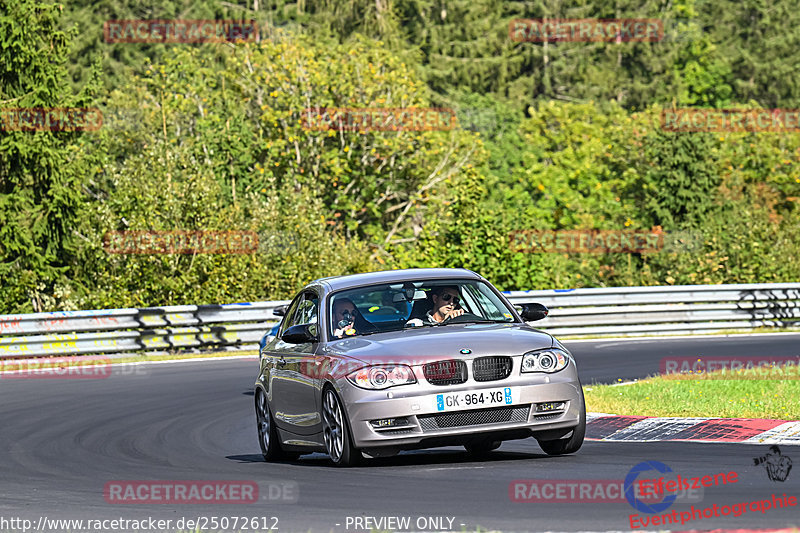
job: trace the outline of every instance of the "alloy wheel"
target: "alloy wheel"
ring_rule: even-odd
[[[333,461],[337,463],[341,460],[344,446],[344,441],[343,420],[341,408],[338,400],[335,394],[332,390],[328,389],[325,393],[323,405],[323,415],[324,427],[323,431],[326,450]]]
[[[266,395],[262,392],[258,391],[257,407],[257,421],[258,433],[262,450],[262,452],[267,453],[270,449],[270,438],[271,432],[269,411],[268,411]]]

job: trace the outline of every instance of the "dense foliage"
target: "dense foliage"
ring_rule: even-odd
[[[492,0],[259,0],[244,2],[205,0],[101,1],[73,0],[62,6],[39,0],[0,0],[0,108],[100,107],[105,119],[97,132],[0,131],[0,312],[285,299],[305,282],[316,277],[390,268],[441,266],[472,268],[505,289],[697,283],[793,281],[800,275],[800,201],[799,134],[783,132],[667,132],[661,126],[662,111],[676,107],[800,108],[799,14],[791,3],[672,1],[497,2]],[[106,43],[102,23],[110,19],[175,19],[256,19],[262,32],[259,42],[187,44]],[[512,18],[655,18],[663,20],[666,35],[661,42],[515,42],[508,37]],[[260,235],[258,252],[241,254],[111,254],[103,245],[107,233],[128,230],[248,230]],[[672,243],[657,253],[523,253],[510,246],[511,231],[526,230],[633,230],[666,232]],[[458,127],[417,131],[314,130],[303,126],[313,108],[449,108],[458,116]]]

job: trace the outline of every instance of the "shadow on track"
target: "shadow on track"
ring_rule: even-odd
[[[393,457],[379,458],[365,458],[357,469],[440,465],[461,468],[468,466],[479,467],[494,463],[511,462],[546,459],[551,462],[555,458],[542,453],[531,453],[504,451],[495,451],[479,456],[472,455],[465,451],[428,449],[417,451],[404,451]],[[302,456],[298,460],[285,461],[273,464],[339,469],[329,462],[328,456],[319,452]],[[266,463],[260,454],[226,456],[226,458],[241,463]]]

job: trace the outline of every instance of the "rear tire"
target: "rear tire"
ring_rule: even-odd
[[[298,458],[299,454],[284,451],[281,446],[274,420],[270,412],[266,394],[257,386],[255,394],[255,403],[257,426],[260,447],[265,461],[272,462],[283,460],[293,460]]]
[[[360,451],[353,446],[345,411],[338,396],[332,388],[326,387],[323,392],[322,405],[323,435],[327,452],[334,465],[340,467],[348,467],[357,465],[363,457]]]

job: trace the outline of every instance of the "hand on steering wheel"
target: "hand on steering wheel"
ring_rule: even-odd
[[[449,312],[445,316],[444,320],[442,321],[443,323],[451,319],[462,315],[465,313],[464,309],[454,309]]]

